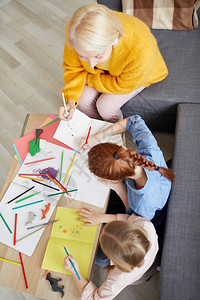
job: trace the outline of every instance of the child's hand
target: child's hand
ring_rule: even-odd
[[[79,218],[76,219],[82,221],[86,222],[83,224],[86,226],[95,226],[99,224],[104,223],[104,214],[99,212],[92,211],[86,208],[83,208],[76,212],[76,213],[83,217]]]
[[[90,135],[86,144],[86,137],[82,137],[81,140],[80,145],[80,149],[83,151],[94,146],[98,141],[95,135],[91,135],[91,137]]]
[[[70,255],[67,255],[64,260],[63,266],[64,268],[65,269],[72,274],[76,274],[73,267],[72,266],[71,262],[69,261],[71,260],[73,262],[76,269],[78,273],[80,273],[79,268],[78,262]]]

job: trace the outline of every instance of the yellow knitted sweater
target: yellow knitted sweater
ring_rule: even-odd
[[[152,84],[161,81],[167,76],[168,72],[166,65],[158,48],[156,40],[146,25],[136,17],[130,16],[119,12],[115,12],[121,23],[124,29],[125,34],[112,51],[109,61],[109,70],[105,71],[97,68],[91,68],[86,61],[81,61],[78,55],[73,48],[69,46],[68,41],[67,24],[66,33],[66,39],[63,57],[63,66],[65,70],[63,74],[65,85],[62,90],[65,96],[66,102],[72,100],[77,103],[81,95],[87,78],[88,86],[93,87],[98,91],[102,93],[115,94],[127,94],[143,85],[147,87]]]

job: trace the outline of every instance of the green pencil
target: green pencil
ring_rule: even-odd
[[[41,200],[34,202],[30,203],[20,206],[12,208],[12,210],[13,210],[24,207],[35,204],[39,203],[44,201],[45,200]]]
[[[75,190],[64,191],[66,192],[61,192],[53,194],[48,195],[48,197],[54,196],[67,193],[77,191],[77,189],[73,189]]]
[[[10,233],[12,233],[11,229],[10,228],[4,218],[0,212],[0,216],[5,224]]]
[[[59,182],[60,180],[61,182],[62,173],[63,159],[63,151],[62,149],[61,159],[60,172]]]
[[[38,192],[33,194],[28,196],[14,202],[16,203],[20,202],[34,196],[42,192]]]

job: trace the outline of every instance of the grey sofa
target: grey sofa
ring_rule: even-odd
[[[140,114],[151,130],[175,132],[175,139],[174,152],[172,160],[172,168],[177,176],[169,198],[162,255],[159,288],[159,300],[189,300],[200,299],[200,183],[200,74],[200,24],[199,28],[191,31],[152,30],[153,35],[156,37],[160,50],[164,58],[169,71],[167,78],[160,82],[149,87],[128,102],[121,109],[125,118],[134,114]],[[122,11],[121,0],[99,0],[98,2],[118,11]]]

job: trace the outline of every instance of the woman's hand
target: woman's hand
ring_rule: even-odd
[[[59,107],[58,110],[58,115],[61,120],[70,121],[73,117],[73,115],[75,111],[75,103],[74,101],[70,101],[66,103],[66,106],[68,115],[69,116],[65,117],[65,110],[64,106]]]
[[[73,267],[72,268],[71,260],[74,264],[74,266],[79,274],[80,274],[78,262],[70,255],[67,255],[64,260],[63,266],[64,268],[65,269],[72,274],[76,274]]]
[[[95,226],[99,224],[104,223],[104,218],[105,214],[98,212],[93,211],[86,208],[83,208],[76,212],[76,213],[80,215],[82,217],[76,219],[82,221],[86,222],[83,224],[86,226]]]
[[[98,141],[97,137],[95,136],[97,135],[91,135],[91,137],[90,135],[86,144],[86,137],[82,137],[81,140],[80,145],[80,149],[83,151],[94,146]]]

